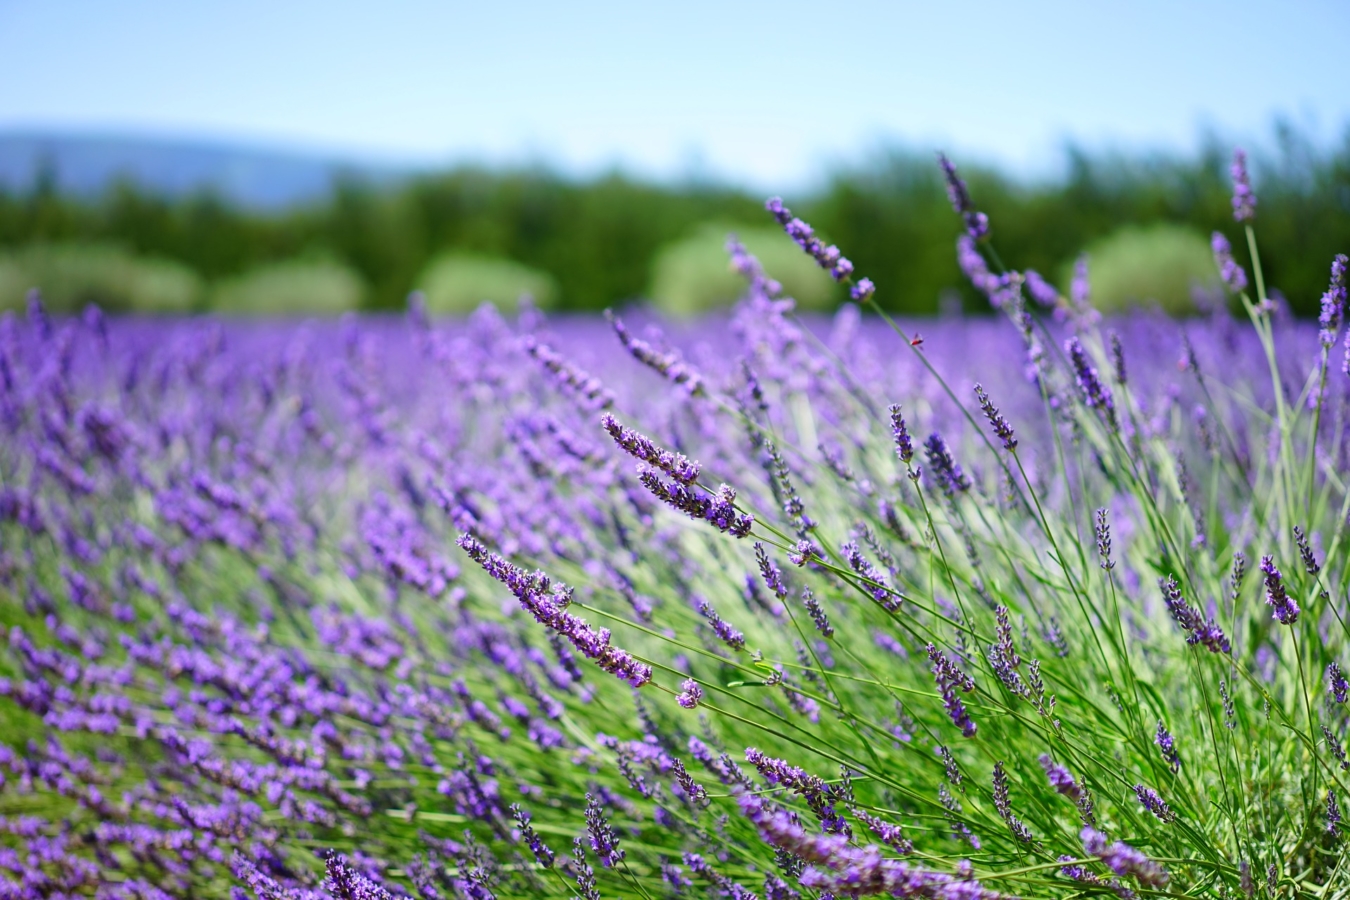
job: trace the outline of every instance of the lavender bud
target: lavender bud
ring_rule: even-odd
[[[1233,185],[1232,207],[1235,221],[1245,223],[1254,220],[1257,200],[1250,184],[1246,154],[1240,147],[1234,150],[1233,161],[1230,168]]]
[[[692,678],[688,678],[680,684],[681,691],[677,696],[677,704],[686,709],[695,709],[703,698],[704,693],[700,685]]]
[[[930,663],[946,709],[954,724],[959,727],[965,737],[972,737],[976,734],[977,726],[971,719],[965,706],[956,694],[957,689],[967,693],[974,691],[975,682],[930,642],[926,648]]]
[[[1288,594],[1283,584],[1283,575],[1273,562],[1273,556],[1267,555],[1262,557],[1260,567],[1264,575],[1267,602],[1273,609],[1274,618],[1285,625],[1292,625],[1297,619],[1301,611],[1297,603]]]
[[[1007,775],[1003,764],[1000,760],[994,765],[993,780],[993,800],[995,807],[1001,818],[1005,821],[1014,837],[1025,843],[1030,843],[1033,839],[1032,834],[1025,824],[1013,815],[1010,802]]]
[[[1110,334],[1110,341],[1113,370],[1113,377],[1116,383],[1122,386],[1127,384],[1127,372],[1122,343],[1118,334],[1112,330]]]
[[[788,592],[781,570],[769,559],[763,544],[755,541],[754,550],[760,571],[765,583],[778,599],[785,599]]]
[[[1111,539],[1109,525],[1107,517],[1108,510],[1100,507],[1096,512],[1096,524],[1095,528],[1096,540],[1100,561],[1100,568],[1108,571],[1114,568],[1114,562],[1111,558]]]
[[[1317,561],[1308,543],[1302,528],[1297,525],[1293,527],[1293,531],[1302,562],[1308,575],[1315,577],[1320,571],[1320,565]]]
[[[856,282],[850,289],[850,298],[854,301],[860,304],[864,303],[871,299],[875,292],[875,286],[870,278],[864,277]]]
[[[1242,267],[1234,260],[1231,247],[1226,237],[1222,233],[1215,231],[1211,239],[1211,246],[1216,266],[1219,270],[1220,278],[1231,293],[1240,293],[1246,289],[1248,283],[1246,274]]]
[[[821,605],[809,588],[804,588],[802,594],[804,604],[816,628],[824,638],[831,638],[834,634],[834,629]]]
[[[1005,418],[993,404],[981,385],[977,383],[974,388],[979,403],[996,436],[1000,439],[1005,449],[1010,452],[1016,450],[1017,442],[1013,430]]]
[[[1338,827],[1341,820],[1341,814],[1339,810],[1334,791],[1329,788],[1327,792],[1326,806],[1327,830],[1335,835],[1338,831]]]
[[[1347,702],[1347,697],[1350,693],[1350,685],[1338,664],[1333,661],[1326,667],[1326,679],[1328,691],[1333,697],[1335,702],[1343,704]]]
[[[1132,876],[1142,885],[1154,888],[1162,888],[1169,880],[1169,875],[1161,866],[1130,846],[1118,841],[1109,845],[1104,834],[1089,826],[1082,829],[1080,837],[1087,854],[1097,857],[1119,876]]]
[[[987,236],[989,229],[987,216],[975,210],[965,183],[958,175],[954,166],[944,154],[939,153],[938,160],[946,185],[948,196],[954,211],[961,215],[965,223],[967,232],[972,239],[979,240]]]
[[[1174,738],[1160,720],[1155,736],[1154,742],[1159,748],[1162,756],[1174,773],[1180,772],[1181,764],[1179,755],[1175,748]]]
[[[1350,262],[1345,254],[1339,254],[1334,257],[1331,267],[1330,285],[1321,298],[1321,311],[1319,317],[1319,337],[1323,348],[1330,348],[1336,341],[1347,306],[1347,266]]]
[[[1119,430],[1111,391],[1100,380],[1096,369],[1091,364],[1079,339],[1075,336],[1066,340],[1064,347],[1072,363],[1085,405],[1100,412],[1112,431]]]
[[[926,440],[924,446],[930,469],[934,472],[940,488],[946,496],[951,497],[958,493],[967,491],[972,487],[972,483],[952,457],[944,440],[938,433],[934,431]]]
[[[609,412],[601,415],[601,424],[619,447],[637,459],[659,469],[681,484],[689,485],[697,480],[701,470],[700,465],[682,455],[662,449],[644,435],[622,425]]]
[[[897,454],[901,462],[908,467],[914,456],[914,447],[899,405],[895,404],[889,408],[892,425],[892,432]]]
[[[1174,577],[1170,576],[1164,579],[1159,579],[1158,584],[1163,593],[1164,601],[1171,616],[1187,634],[1187,643],[1193,645],[1202,644],[1214,653],[1231,653],[1231,646],[1222,629],[1211,619],[1207,620],[1185,600]]]
[[[555,858],[555,854],[541,839],[530,824],[532,817],[517,804],[511,804],[508,808],[518,824],[522,840],[529,846],[539,864],[546,868],[551,867]]]
[[[1083,788],[1076,781],[1068,769],[1062,765],[1057,763],[1047,754],[1042,754],[1038,759],[1046,774],[1050,784],[1057,792],[1064,795],[1078,803],[1086,794]]]
[[[1167,823],[1173,822],[1176,818],[1175,814],[1157,792],[1141,784],[1135,784],[1134,790],[1140,803],[1144,807],[1162,822]]]
[[[619,847],[618,836],[605,818],[603,812],[603,807],[598,799],[588,792],[586,796],[587,803],[585,814],[587,831],[591,846],[604,866],[611,867],[624,859],[627,853]]]

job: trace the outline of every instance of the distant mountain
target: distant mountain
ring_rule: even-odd
[[[11,191],[31,190],[44,167],[54,174],[60,190],[84,196],[96,195],[122,177],[154,192],[174,197],[210,188],[229,200],[244,206],[273,209],[320,199],[331,189],[335,176],[348,174],[379,182],[392,182],[413,173],[412,167],[380,165],[224,143],[110,135],[84,135],[0,130],[0,189]]]

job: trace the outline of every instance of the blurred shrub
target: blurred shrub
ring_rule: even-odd
[[[213,312],[240,315],[336,315],[359,308],[365,293],[365,287],[359,275],[349,267],[339,262],[326,259],[302,259],[265,265],[219,283],[212,292],[210,305]]]
[[[1196,290],[1210,287],[1218,280],[1208,240],[1195,229],[1169,223],[1144,226],[1127,226],[1088,246],[1090,288],[1093,305],[1104,312],[1118,312],[1142,306],[1157,305],[1170,315],[1185,315],[1195,311],[1194,297]],[[1061,290],[1066,290],[1072,276],[1071,262],[1064,266],[1060,282]]]
[[[528,293],[538,307],[548,307],[556,300],[558,292],[557,283],[550,274],[507,259],[451,253],[436,258],[423,270],[415,286],[424,293],[428,312],[433,314],[468,315],[485,301],[493,303],[504,312],[514,311],[521,296]]]
[[[184,313],[193,309],[202,293],[201,279],[189,267],[168,260],[137,256],[116,245],[88,243],[37,243],[0,252],[0,308],[16,309],[23,306],[27,292],[36,286],[40,291],[49,310],[60,313],[77,312],[89,303],[96,303],[109,312],[151,313]]]
[[[720,223],[704,223],[691,237],[662,246],[653,263],[650,298],[661,311],[674,316],[692,316],[713,309],[729,306],[745,291],[745,280],[731,269],[725,246],[729,232],[734,232],[748,250],[758,258],[768,274],[783,284],[785,294],[797,300],[799,308],[820,310],[832,307],[842,295],[826,272],[807,256],[779,229],[740,229]]]

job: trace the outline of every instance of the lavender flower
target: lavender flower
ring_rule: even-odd
[[[598,889],[594,870],[586,861],[584,845],[582,837],[576,836],[573,842],[573,855],[568,867],[570,872],[577,883],[580,900],[602,900]]]
[[[754,550],[760,571],[766,585],[779,600],[786,599],[788,591],[781,570],[769,559],[764,546],[761,542],[755,542]]]
[[[1347,697],[1350,693],[1350,684],[1338,664],[1333,661],[1326,667],[1326,679],[1328,692],[1333,696],[1335,702],[1343,704],[1347,702]]]
[[[585,814],[586,828],[591,846],[604,866],[610,869],[625,858],[626,853],[619,845],[619,838],[604,816],[603,806],[598,798],[587,792]]]
[[[1175,578],[1170,575],[1164,579],[1160,578],[1158,584],[1163,594],[1164,601],[1171,616],[1187,634],[1187,643],[1191,645],[1202,644],[1213,653],[1231,654],[1231,645],[1221,629],[1213,619],[1206,620],[1199,612],[1189,605],[1182,595],[1178,583]]]
[[[1321,567],[1308,543],[1306,536],[1302,528],[1296,525],[1293,529],[1297,547],[1306,572],[1309,576],[1316,577],[1320,571]]]
[[[695,709],[703,698],[704,693],[700,685],[692,678],[688,678],[680,684],[681,689],[676,699],[678,704],[685,709]]]
[[[857,303],[862,304],[870,300],[874,294],[876,289],[875,285],[870,278],[864,277],[858,280],[850,289],[850,298]]]
[[[976,734],[977,726],[971,719],[963,703],[956,694],[957,689],[967,693],[972,692],[975,687],[973,679],[963,672],[930,642],[926,648],[933,672],[943,699],[944,705],[951,719],[961,730],[964,737],[972,737]]]
[[[1274,618],[1282,624],[1291,625],[1296,621],[1301,611],[1297,603],[1288,594],[1284,586],[1282,573],[1274,564],[1272,555],[1262,556],[1260,567],[1263,573],[1266,591],[1266,603],[1273,608]]]
[[[1337,254],[1332,261],[1329,287],[1321,299],[1321,309],[1319,317],[1319,338],[1323,348],[1329,348],[1336,342],[1347,307],[1347,267],[1350,261],[1345,254]]]
[[[1233,161],[1230,168],[1233,185],[1232,207],[1235,221],[1242,223],[1250,222],[1254,219],[1257,200],[1251,187],[1247,167],[1247,158],[1245,153],[1240,147],[1234,150]]]
[[[496,554],[491,553],[476,539],[465,533],[457,542],[474,561],[479,563],[492,577],[507,586],[517,598],[525,610],[533,615],[537,621],[568,638],[576,649],[603,669],[638,688],[651,680],[651,667],[637,661],[627,652],[610,645],[609,629],[594,629],[582,619],[566,611],[566,606],[570,603],[571,589],[562,585],[554,586],[542,572],[526,573]]]
[[[1175,748],[1174,738],[1161,721],[1159,721],[1155,735],[1154,742],[1159,748],[1164,761],[1167,762],[1173,773],[1179,772],[1181,763],[1178,753]]]
[[[965,475],[960,465],[956,463],[941,435],[934,431],[925,441],[924,447],[930,470],[934,472],[940,488],[947,497],[952,497],[956,494],[968,491],[972,486],[970,479]]]
[[[603,409],[614,405],[614,396],[598,379],[581,369],[573,365],[547,345],[528,335],[521,339],[527,353],[540,362],[564,391],[578,397],[590,408]]]
[[[1013,430],[1005,418],[993,404],[981,385],[976,383],[974,389],[979,403],[996,436],[1000,439],[1005,450],[1012,452],[1017,448],[1017,442]]]
[[[1133,877],[1143,886],[1157,888],[1165,886],[1169,880],[1169,875],[1161,866],[1133,848],[1119,841],[1108,845],[1106,836],[1092,827],[1084,827],[1079,835],[1087,854],[1100,858],[1116,875]]]
[[[691,396],[701,396],[705,390],[702,376],[684,361],[681,355],[674,351],[662,353],[645,341],[633,337],[628,331],[621,320],[607,309],[605,315],[623,345],[633,357],[683,389]]]
[[[1104,570],[1109,571],[1114,568],[1115,564],[1111,557],[1111,539],[1109,525],[1107,517],[1109,511],[1104,508],[1099,508],[1095,515],[1096,520],[1095,533],[1098,552],[1100,561],[1099,566]]]
[[[987,215],[975,210],[965,183],[958,175],[954,166],[944,154],[938,153],[939,165],[942,171],[949,199],[955,212],[962,216],[968,235],[974,240],[980,240],[988,236],[989,226]]]
[[[815,626],[822,636],[826,638],[832,637],[835,632],[823,608],[809,588],[804,588],[802,592],[803,603]]]
[[[1003,819],[1016,839],[1024,843],[1031,843],[1033,839],[1029,828],[1012,813],[1008,785],[1007,775],[1003,763],[1000,761],[995,763],[993,774],[993,800],[996,810]]]
[[[780,198],[776,197],[766,201],[765,207],[795,242],[837,281],[843,281],[851,275],[854,267],[850,261],[842,256],[838,247],[832,245],[826,246],[815,236],[812,227],[800,219],[793,217],[790,210],[784,206]]]
[[[1047,754],[1042,754],[1038,759],[1045,772],[1051,786],[1059,793],[1064,795],[1078,803],[1085,795],[1085,791],[1077,782],[1067,768],[1056,762]]]
[[[1326,812],[1327,828],[1328,832],[1334,834],[1338,833],[1339,826],[1342,817],[1339,810],[1334,790],[1328,788],[1326,799]]]
[[[1248,285],[1246,273],[1233,257],[1231,246],[1225,236],[1216,230],[1211,237],[1211,247],[1221,280],[1231,293],[1242,293]]]
[[[336,900],[393,900],[393,895],[381,886],[351,867],[346,860],[335,854],[330,854],[325,861],[327,873],[324,886]]]
[[[768,843],[792,854],[810,865],[802,874],[800,882],[804,887],[848,896],[887,895],[904,898],[929,898],[933,900],[1001,900],[1002,895],[981,886],[966,874],[949,874],[925,870],[904,861],[884,858],[876,846],[854,847],[842,835],[810,834],[784,810],[773,808],[761,798],[749,793],[739,793],[736,799],[742,812]]]
[[[914,456],[914,447],[905,421],[903,417],[900,405],[896,404],[889,408],[892,425],[892,432],[897,456],[908,468]]]
[[[1085,405],[1099,412],[1104,418],[1112,431],[1118,430],[1115,408],[1110,389],[1101,382],[1096,369],[1091,364],[1083,347],[1076,336],[1065,341],[1065,352],[1069,355]]]
[[[669,477],[682,484],[688,485],[697,481],[701,468],[698,463],[690,460],[681,454],[671,452],[660,448],[646,436],[622,425],[609,412],[601,415],[601,423],[619,447],[637,459],[665,472]]]
[[[857,543],[852,540],[841,544],[840,551],[852,569],[867,582],[861,586],[888,612],[896,612],[904,599],[899,593],[890,587],[887,577],[863,555]]]
[[[735,506],[736,491],[723,483],[715,495],[708,495],[696,486],[686,485],[682,483],[666,484],[653,469],[643,468],[639,472],[639,481],[658,499],[696,519],[707,521],[719,530],[740,538],[748,536],[753,526],[753,516],[738,512]]]
[[[849,831],[846,821],[836,811],[834,805],[836,798],[834,790],[820,778],[782,760],[768,756],[758,749],[753,747],[745,749],[745,757],[759,772],[766,782],[789,789],[803,798],[820,820],[826,832],[846,835]]]
[[[1176,818],[1175,814],[1157,792],[1141,784],[1134,784],[1134,790],[1139,803],[1161,821],[1165,823],[1174,822]]]
[[[1122,342],[1118,334],[1112,330],[1110,334],[1110,344],[1113,369],[1113,377],[1117,385],[1123,386],[1127,384],[1127,372]]]
[[[1024,272],[1026,291],[1037,304],[1048,309],[1057,306],[1059,299],[1059,292],[1051,285],[1035,270],[1029,269]]]
[[[813,559],[822,559],[821,549],[808,540],[804,539],[798,542],[794,551],[788,553],[789,561],[798,567],[803,567]]]
[[[531,817],[529,813],[521,808],[519,804],[511,804],[508,808],[518,825],[521,838],[527,845],[540,865],[546,868],[552,867],[555,857],[554,851],[547,846],[531,826]]]

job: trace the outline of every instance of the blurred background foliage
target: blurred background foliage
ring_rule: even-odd
[[[423,289],[433,312],[461,313],[487,298],[508,305],[522,291],[557,310],[585,312],[648,297],[673,313],[688,314],[728,302],[737,292],[722,250],[726,231],[736,231],[807,308],[828,309],[843,298],[768,222],[760,197],[723,184],[654,184],[617,174],[579,181],[542,169],[498,170],[466,167],[379,185],[341,177],[324,202],[270,212],[238,208],[207,192],[173,200],[123,182],[93,200],[66,196],[45,178],[23,192],[0,192],[0,307],[19,305],[28,287],[41,285],[52,308],[74,309],[94,299],[112,310],[316,314],[401,308],[409,291]],[[990,215],[996,251],[1011,264],[1060,277],[1063,291],[1074,259],[1088,251],[1096,299],[1107,309],[1154,303],[1180,314],[1193,308],[1193,292],[1212,276],[1206,237],[1215,228],[1238,235],[1229,211],[1228,146],[1214,141],[1192,157],[1096,155],[1070,150],[1066,175],[1055,181],[1026,182],[978,165],[961,165],[978,205]],[[837,170],[810,194],[783,198],[879,285],[878,300],[896,312],[925,314],[956,297],[972,312],[983,306],[956,267],[953,245],[961,224],[949,207],[931,154],[894,150]],[[1272,151],[1253,160],[1260,205],[1256,222],[1269,284],[1283,291],[1298,314],[1315,314],[1332,254],[1350,249],[1350,134],[1337,148],[1319,150],[1288,128],[1279,131]],[[1232,241],[1245,264],[1245,243]]]

